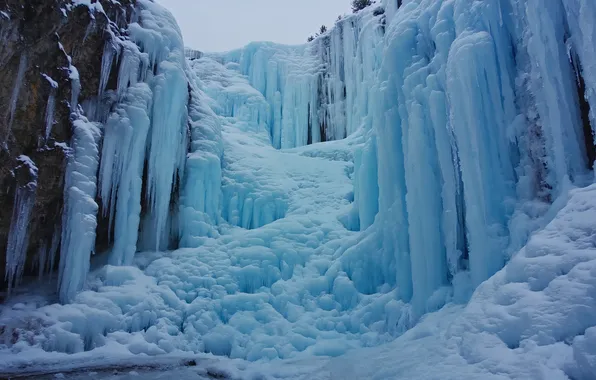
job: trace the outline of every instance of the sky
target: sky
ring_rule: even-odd
[[[350,13],[350,6],[351,0],[156,0],[160,3],[170,9],[178,21],[183,33],[186,45],[197,50],[212,52],[225,51],[241,47],[252,41],[270,41],[287,44],[298,44],[305,43],[309,35],[314,35],[319,29],[321,25],[332,26],[339,15]]]

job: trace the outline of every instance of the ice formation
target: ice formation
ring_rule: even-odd
[[[448,365],[438,364],[428,378],[495,377],[504,372],[514,378],[588,378],[594,369],[593,274],[593,178],[596,73],[593,37],[596,8],[590,0],[540,2],[536,0],[436,0],[386,1],[338,21],[333,29],[306,45],[291,47],[259,42],[231,52],[205,54],[185,48],[174,17],[153,2],[140,0],[126,36],[106,44],[97,104],[82,106],[92,119],[77,118],[68,175],[61,263],[61,294],[67,305],[33,304],[5,306],[0,317],[4,333],[18,337],[1,352],[15,366],[21,362],[7,352],[27,352],[41,361],[49,350],[86,357],[85,352],[159,355],[200,352],[250,361],[344,355],[348,350],[393,343],[360,352],[373,362],[392,356],[391,365],[354,366],[348,357],[305,365],[322,378],[420,377],[413,355],[431,355],[437,363],[456,362],[464,371],[449,377]],[[98,198],[113,235],[108,264],[87,275],[94,240]],[[117,89],[105,90],[112,68],[119,67]],[[271,364],[272,371],[283,378],[284,371]],[[27,329],[32,319],[42,328]]]
[[[137,17],[141,22],[129,25],[130,41],[120,41],[121,54],[116,93],[118,103],[106,120],[100,174],[101,196],[104,213],[108,214],[114,233],[114,241],[109,262],[115,265],[131,265],[139,240],[144,248],[158,250],[169,246],[171,216],[170,212],[171,194],[176,183],[183,178],[187,140],[187,123],[188,83],[182,38],[176,22],[167,11],[150,2],[140,2]],[[106,45],[102,66],[102,75],[99,92],[100,96],[105,90],[114,53],[112,45]],[[144,215],[147,232],[139,238],[139,230],[141,223],[141,200],[144,195],[150,207]],[[143,172],[145,168],[147,172],[146,194],[143,194]]]
[[[19,66],[13,89],[8,112],[7,116],[8,120],[8,129],[4,138],[3,144],[5,145],[8,138],[15,114],[20,92],[23,86],[24,77],[28,59],[25,51],[20,57]]]
[[[185,176],[181,191],[179,215],[179,226],[180,247],[197,247],[202,245],[202,237],[215,237],[219,234],[216,228],[220,221],[222,170],[223,146],[221,136],[221,122],[209,105],[210,100],[199,86],[198,79],[194,70],[189,70],[188,73],[191,80],[190,87],[189,114],[190,138],[190,146],[186,161]]]
[[[83,116],[73,122],[73,137],[71,143],[72,150],[67,167],[65,189],[65,204],[63,213],[59,281],[59,291],[61,300],[66,301],[71,300],[78,290],[83,287],[90,265],[90,258],[95,245],[98,206],[95,200],[97,189],[97,179],[96,174],[99,163],[99,144],[101,136],[101,131],[98,124],[87,121]]]
[[[14,172],[25,171],[25,182],[17,186],[11,221],[11,228],[9,232],[6,253],[6,269],[5,278],[8,284],[9,289],[20,282],[24,267],[27,253],[28,229],[28,224],[29,220],[35,200],[37,185],[38,168],[29,157],[22,155],[18,157],[19,164]]]

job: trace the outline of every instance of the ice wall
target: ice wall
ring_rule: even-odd
[[[73,154],[67,171],[62,243],[60,265],[60,293],[62,301],[69,301],[75,293],[83,287],[89,267],[90,254],[95,250],[96,229],[98,225],[96,195],[107,220],[111,243],[108,261],[114,265],[130,265],[138,249],[162,250],[178,244],[178,211],[175,205],[179,200],[177,191],[184,179],[189,141],[189,122],[197,122],[196,98],[192,104],[190,116],[188,105],[195,85],[189,84],[189,70],[184,54],[184,47],[180,31],[174,18],[167,10],[149,0],[139,0],[125,36],[112,33],[104,49],[97,97],[85,101],[82,108],[78,108],[77,102],[80,85],[76,76],[72,74],[73,92],[72,110],[76,119],[73,130]],[[199,138],[193,123],[193,153],[202,148],[195,143]],[[116,67],[116,87],[108,89],[108,82]],[[71,73],[77,72],[71,58]],[[218,140],[210,135],[203,138]]]
[[[197,64],[191,62],[192,67],[189,71],[190,96],[189,109],[190,133],[190,152],[187,159],[180,201],[180,247],[196,247],[201,245],[203,238],[217,236],[218,232],[215,227],[219,223],[222,198],[221,192],[223,147],[221,133],[221,123],[211,107],[210,100],[199,86],[200,82],[196,74]]]
[[[211,178],[219,180],[212,189],[220,189],[221,197],[221,207],[215,211],[221,219],[232,225],[248,229],[256,229],[284,217],[287,209],[286,194],[280,192],[274,184],[280,179],[269,178],[265,180],[254,175],[253,171],[247,171],[239,162],[261,154],[260,149],[248,149],[242,152],[236,144],[238,133],[249,132],[259,143],[261,149],[271,148],[269,136],[269,115],[270,107],[264,96],[248,83],[247,79],[238,73],[238,63],[229,63],[224,66],[210,58],[206,57],[192,61],[193,68],[207,96],[203,101],[211,106],[228,137],[223,147],[226,153],[222,160],[217,162],[221,172]],[[238,140],[240,146],[248,143]],[[218,221],[217,217],[211,220]]]
[[[173,16],[163,8],[150,1],[139,1],[126,39],[117,39],[113,46],[105,46],[102,78],[108,78],[113,66],[111,62],[115,49],[119,62],[117,89],[106,95],[116,98],[116,103],[106,121],[100,172],[101,196],[104,214],[109,218],[113,239],[110,262],[115,265],[130,265],[138,246],[150,251],[170,248],[172,221],[178,217],[172,210],[172,193],[184,176],[188,139],[188,105],[189,96],[187,70],[181,33]],[[101,81],[99,93],[103,93],[106,80]]]
[[[355,189],[366,189],[377,172],[378,196],[361,197],[357,204],[360,220],[370,220],[369,210],[380,210],[373,228],[365,233],[375,237],[365,239],[343,259],[352,268],[356,262],[369,267],[368,273],[354,273],[356,286],[362,291],[370,292],[387,283],[396,285],[401,298],[412,303],[418,315],[432,308],[433,293],[451,284],[456,298],[465,299],[472,289],[501,269],[511,254],[525,244],[530,233],[544,224],[553,214],[546,210],[559,208],[557,200],[572,186],[581,186],[592,181],[590,152],[594,146],[592,129],[582,116],[582,85],[589,87],[593,68],[580,59],[595,52],[583,42],[594,28],[581,20],[580,11],[594,12],[594,7],[586,2],[551,2],[547,5],[532,1],[421,0],[406,2],[387,23],[381,70],[367,93],[368,98],[377,99],[367,112],[371,128],[366,151],[376,151],[376,160],[356,160]],[[371,240],[384,241],[378,254],[370,256]],[[590,90],[585,90],[585,99],[594,110]]]
[[[250,84],[264,95],[270,107],[268,119],[272,144],[275,148],[292,148],[322,141],[342,139],[357,130],[367,118],[373,99],[369,97],[371,87],[376,85],[376,74],[381,66],[385,15],[380,7],[378,12],[365,12],[359,16],[350,16],[336,23],[335,27],[309,44],[300,46],[286,46],[269,43],[252,43],[241,49],[221,54],[207,54],[222,63],[238,63],[237,70],[248,78]]]
[[[269,43],[252,43],[242,49],[222,54],[209,55],[214,59],[224,64],[231,63],[237,63],[237,70],[248,77],[249,83],[264,96],[270,107],[267,119],[272,145],[277,148],[291,148],[297,146],[305,145],[309,142],[316,142],[321,141],[320,130],[316,122],[318,118],[316,105],[318,101],[318,84],[320,68],[320,64],[308,46],[299,46],[293,47]]]

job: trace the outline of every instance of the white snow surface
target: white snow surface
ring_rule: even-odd
[[[290,47],[258,42],[232,52],[193,57],[185,62],[181,34],[172,16],[152,1],[142,0],[128,32],[130,39],[119,41],[120,67],[114,105],[104,118],[102,152],[98,152],[99,127],[78,119],[67,190],[81,189],[68,197],[64,220],[70,233],[61,263],[62,298],[70,304],[55,304],[52,295],[30,295],[35,286],[8,300],[0,309],[0,373],[63,372],[65,377],[82,378],[74,370],[97,369],[97,378],[109,378],[111,368],[128,368],[116,378],[202,378],[214,373],[232,378],[323,379],[593,379],[596,368],[596,188],[585,149],[593,144],[579,105],[580,95],[595,108],[596,69],[590,62],[596,55],[592,39],[596,8],[589,0],[539,2],[534,0],[404,0],[399,10],[392,0],[347,17],[309,45]],[[116,230],[108,264],[88,271],[97,211],[96,190]],[[104,92],[115,51],[105,49],[99,95]],[[141,206],[144,186],[151,210],[142,218]],[[179,365],[193,358],[196,369]],[[177,179],[179,196],[172,196]]]

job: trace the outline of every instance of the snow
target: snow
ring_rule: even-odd
[[[42,73],[42,76],[48,81],[52,88],[57,89],[58,87],[58,83],[49,76],[46,74]]]
[[[9,374],[24,365],[64,372],[95,367],[105,379],[110,365],[123,366],[149,379],[165,375],[142,366],[153,361],[176,366],[172,373],[181,378],[205,377],[210,367],[229,377],[299,379],[370,378],[443,379],[589,379],[596,369],[595,236],[596,186],[587,153],[592,143],[579,105],[582,96],[594,107],[593,26],[588,16],[596,11],[590,0],[553,1],[546,5],[530,0],[411,0],[397,9],[394,1],[383,1],[384,11],[371,8],[340,20],[329,32],[303,47],[258,43],[227,53],[196,54],[186,49],[173,16],[152,1],[140,0],[126,36],[106,44],[98,93],[110,106],[101,125],[81,117],[75,121],[73,155],[69,163],[63,229],[60,287],[63,304],[54,304],[51,297],[15,296],[0,308],[0,360]],[[97,194],[113,235],[108,265],[90,268],[98,207]],[[116,90],[106,90],[114,56],[120,63]],[[180,367],[179,358],[197,358],[197,368]]]
[[[80,6],[84,6],[88,8],[91,13],[98,12],[105,13],[103,7],[101,3],[97,1],[87,0],[71,0],[71,4],[69,4],[69,7],[72,8]]]
[[[79,97],[81,89],[80,76],[78,69],[73,65],[73,61],[71,56],[66,52],[62,43],[58,41],[58,46],[65,56],[68,62],[69,66],[64,69],[68,70],[70,82],[71,82],[71,93],[70,106],[71,112],[77,112],[78,107],[79,103]]]
[[[374,378],[443,379],[472,378],[500,379],[557,378],[589,378],[593,372],[593,348],[591,342],[594,338],[594,308],[589,307],[596,284],[592,273],[596,268],[596,251],[593,246],[596,186],[571,192],[568,203],[547,227],[533,236],[528,245],[491,279],[481,285],[466,306],[448,306],[423,318],[420,323],[393,342],[379,347],[360,349],[334,359],[302,357],[291,361],[277,361],[255,365],[206,357],[199,360],[199,368],[213,367],[229,373],[239,372],[246,376],[258,374],[290,379]],[[133,269],[108,267],[102,270],[103,281],[111,287],[104,289],[115,297],[130,286],[135,275]],[[127,354],[119,349],[117,344],[108,342],[106,346],[97,350],[95,361],[82,352],[75,356],[88,366],[99,362],[109,368],[115,358]],[[82,303],[69,306],[73,310],[66,314],[68,307],[46,306],[39,315],[58,313],[71,322],[67,326],[85,321],[71,314],[75,311],[86,313]],[[3,358],[9,360],[6,369],[30,359],[12,354]],[[191,378],[199,369],[179,368],[180,378]],[[323,352],[330,354],[338,346],[327,340]],[[27,312],[23,306],[12,305],[12,314]],[[96,296],[85,297],[88,303],[103,304]],[[48,359],[48,354],[28,352],[33,358],[40,354]],[[225,337],[225,330],[221,330],[218,342]],[[60,354],[52,354],[54,360],[60,362]],[[200,360],[205,360],[210,364],[203,366]],[[294,344],[301,342],[294,336]],[[227,310],[234,305],[227,303]],[[159,372],[152,375],[158,378]]]

